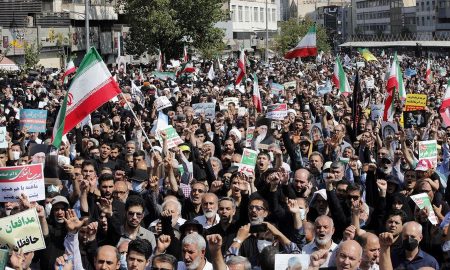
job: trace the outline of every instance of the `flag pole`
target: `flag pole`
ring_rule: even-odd
[[[135,113],[130,105],[130,104],[125,97],[122,92],[121,94],[120,94],[125,101],[128,106],[129,107],[131,112],[133,116],[137,122],[142,131],[144,136],[148,142],[152,151],[153,151],[153,147],[147,135],[147,134],[142,126],[141,122],[137,117]]]

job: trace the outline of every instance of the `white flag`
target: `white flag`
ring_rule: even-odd
[[[214,69],[212,63],[208,73],[208,79],[212,81],[214,80],[216,76],[215,75]]]

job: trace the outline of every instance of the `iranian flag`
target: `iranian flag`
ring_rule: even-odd
[[[440,108],[439,111],[444,122],[447,127],[449,127],[450,125],[450,80],[448,80],[445,94]]]
[[[76,68],[74,64],[73,60],[70,60],[66,67],[64,74],[62,75],[61,80],[62,81],[65,83],[67,83],[67,81],[65,81],[65,78],[71,74],[75,73],[76,72]]]
[[[390,70],[386,88],[387,96],[385,101],[385,105],[383,117],[383,121],[393,121],[393,118],[395,110],[394,105],[394,92],[399,89],[399,85],[401,80],[401,77],[399,81],[399,67],[398,63],[397,54],[395,54],[393,62],[392,62]],[[401,85],[403,85],[403,82],[401,82]]]
[[[334,73],[332,79],[332,80],[334,84],[344,96],[347,96],[350,92],[351,94],[351,89],[347,78],[345,73],[341,62],[339,56],[336,57],[336,62],[334,68]]]
[[[196,72],[196,68],[194,66],[191,62],[185,62],[187,63],[183,63],[180,68],[177,72],[176,76],[179,77],[181,74],[186,73],[194,73]]]
[[[240,85],[241,82],[246,73],[246,69],[245,64],[246,64],[245,59],[245,54],[243,50],[240,51],[240,56],[237,63],[238,69],[238,73],[236,78],[235,85]]]
[[[432,72],[431,69],[431,61],[432,60],[428,59],[427,64],[426,74],[425,78],[427,83],[430,84],[432,82],[433,78]]]
[[[259,87],[258,79],[256,73],[254,73],[253,78],[254,78],[253,85],[253,94],[252,99],[254,104],[257,111],[258,112],[262,112],[262,102],[260,94]]]
[[[302,39],[295,48],[292,49],[287,52],[284,57],[287,59],[291,59],[299,57],[317,56],[316,35],[316,28],[317,27],[313,26],[308,30],[308,32]]]
[[[187,46],[184,46],[183,55],[183,62],[188,62],[189,60],[187,49]]]
[[[398,94],[401,101],[406,101],[407,96],[404,84],[403,78],[403,74],[401,70],[400,63],[401,62],[397,61],[397,69],[398,87]]]
[[[59,148],[62,140],[62,136],[66,134],[92,112],[108,101],[117,96],[121,91],[117,83],[113,78],[107,67],[99,54],[93,46],[84,57],[65,97],[57,117],[53,131],[53,141],[52,143],[55,148]]]

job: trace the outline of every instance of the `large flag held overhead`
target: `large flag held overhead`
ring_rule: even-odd
[[[334,68],[334,73],[332,79],[333,82],[335,86],[339,89],[340,93],[344,94],[345,96],[349,94],[351,91],[349,83],[341,62],[339,56],[336,57],[336,62]]]
[[[291,59],[299,57],[317,56],[316,33],[316,26],[311,26],[307,33],[301,40],[296,47],[290,50],[286,53],[284,57],[287,59]]]
[[[432,72],[431,69],[431,61],[432,60],[428,59],[427,64],[426,74],[425,78],[427,83],[430,84],[432,82],[433,78]]]
[[[246,67],[245,54],[243,50],[240,51],[240,56],[237,63],[238,69],[237,77],[236,78],[235,85],[240,85],[241,82],[246,73]]]
[[[65,78],[71,74],[72,74],[76,72],[76,66],[74,64],[73,60],[70,60],[67,65],[64,73],[61,78],[61,81],[65,82],[63,83],[68,83],[65,80]]]
[[[439,111],[446,126],[449,127],[450,125],[450,78],[447,83],[447,86],[445,94]]]
[[[92,112],[114,97],[121,93],[119,86],[112,76],[96,49],[92,47],[84,57],[81,63],[66,95],[57,117],[53,131],[53,146],[59,148],[62,138],[62,136],[66,134]]]
[[[401,62],[397,61],[397,72],[398,88],[398,94],[401,101],[406,101],[407,96],[406,92],[403,78],[403,74],[401,70],[400,63]]]
[[[254,73],[253,76],[254,79],[253,84],[253,92],[252,99],[254,104],[257,111],[258,112],[262,112],[262,102],[260,94],[259,87],[258,79],[256,73]]]
[[[394,106],[394,92],[399,89],[399,85],[403,85],[403,82],[400,83],[401,77],[399,81],[399,77],[399,67],[398,63],[397,54],[395,54],[393,62],[392,62],[390,70],[386,88],[387,96],[385,101],[385,105],[383,117],[383,121],[393,121],[395,109]]]
[[[196,72],[196,68],[194,66],[191,62],[186,62],[181,65],[181,66],[178,70],[176,74],[177,77],[181,76],[184,73],[194,73]]]
[[[367,49],[358,49],[358,50],[363,58],[367,61],[369,62],[370,61],[378,61],[376,57]]]

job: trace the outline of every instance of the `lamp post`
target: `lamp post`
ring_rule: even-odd
[[[268,62],[268,40],[269,36],[268,31],[268,0],[266,0],[265,3],[266,22],[265,35],[266,33],[265,46],[265,61]]]
[[[90,46],[90,37],[89,20],[89,1],[91,0],[85,0],[85,18],[86,42],[86,53],[88,53]]]

